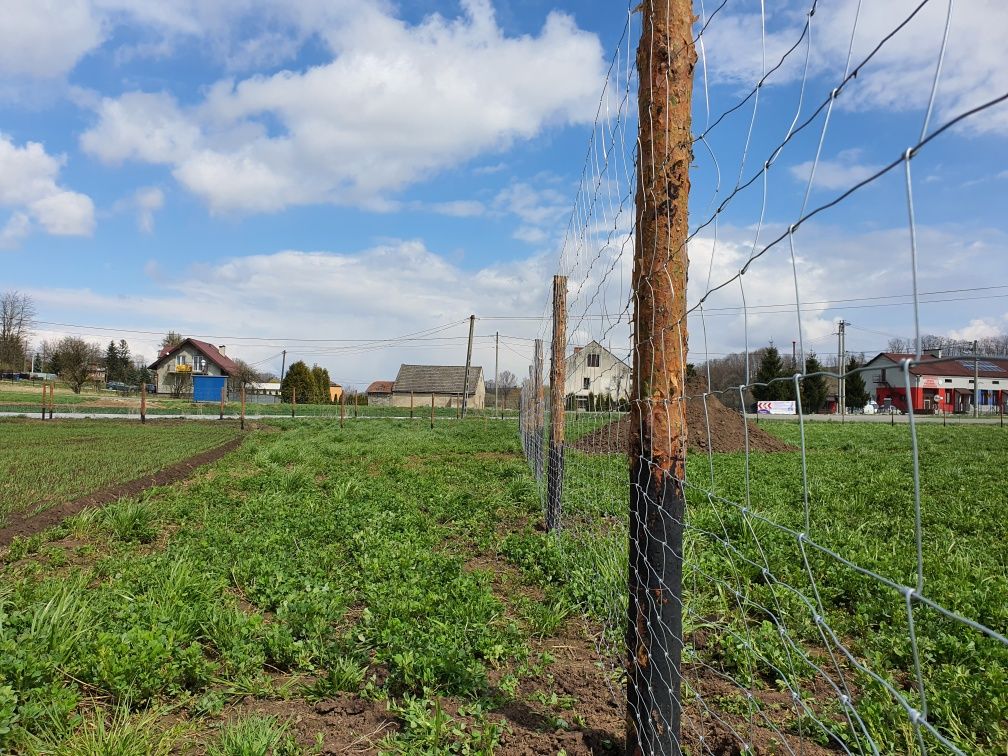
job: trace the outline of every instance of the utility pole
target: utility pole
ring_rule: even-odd
[[[627,694],[626,753],[680,756],[682,623],[682,581],[685,462],[687,429],[682,392],[687,344],[686,304],[689,167],[692,162],[691,100],[696,53],[692,39],[693,8],[691,0],[669,0],[661,3],[641,3],[641,35],[637,52],[639,128],[633,274],[633,387],[630,410],[629,479],[629,558],[627,624],[626,628]]]
[[[846,320],[840,319],[838,326],[838,346],[837,391],[838,413],[842,416],[846,414],[846,386],[845,373],[846,369],[845,332]]]
[[[285,373],[286,350],[282,350],[282,366],[280,379],[282,383]]]
[[[475,315],[471,315],[470,319],[468,343],[464,382],[461,406],[461,416],[463,420],[466,414],[467,406],[468,387],[471,363],[474,332]]]
[[[499,395],[499,332],[496,332],[495,337],[495,378],[494,382],[495,390],[495,412],[500,412]]]
[[[979,371],[978,348],[978,340],[974,340],[973,343],[974,367],[974,381],[973,404],[973,415],[975,418],[979,416],[978,410],[979,400]]]

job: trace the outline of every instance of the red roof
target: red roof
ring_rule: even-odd
[[[959,377],[974,377],[974,358],[969,355],[945,356],[938,358],[935,353],[926,353],[922,354],[922,361],[910,367],[909,373],[916,375]],[[978,357],[978,372],[981,377],[996,378],[1008,378],[1008,359]],[[883,357],[898,365],[904,360],[914,360],[915,354],[882,352],[866,364],[869,365],[879,358]]]
[[[371,382],[366,391],[367,394],[391,394],[394,386],[394,381],[382,380]]]
[[[205,356],[207,360],[215,364],[224,373],[230,376],[236,374],[238,368],[235,362],[220,352],[217,346],[207,342],[191,338],[187,338],[174,347],[165,347],[161,349],[157,360],[148,368],[153,370],[166,359],[186,345],[190,345]]]

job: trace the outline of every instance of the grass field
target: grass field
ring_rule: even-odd
[[[16,511],[32,511],[83,496],[103,487],[143,476],[178,461],[219,445],[236,436],[237,428],[232,422],[226,425],[210,424],[205,427],[176,423],[164,425],[83,420],[51,422],[0,419],[0,477],[3,483],[3,495],[0,499],[0,526],[9,512]]]
[[[62,384],[57,384],[53,396],[54,411],[82,413],[94,415],[140,415],[140,396],[135,394],[124,396],[114,392],[86,388],[78,395]],[[41,414],[42,392],[41,384],[36,385],[26,382],[0,384],[0,412]],[[219,416],[220,402],[194,402],[164,394],[150,394],[147,399],[146,413],[151,416],[203,415]],[[398,407],[361,405],[357,407],[351,401],[342,408],[346,420],[356,417],[380,418],[410,416],[410,407]],[[341,407],[337,404],[299,404],[294,407],[296,416],[339,418]],[[273,417],[290,417],[291,404],[260,404],[246,402],[246,414]],[[417,395],[414,413],[416,419],[430,418],[429,397]],[[224,407],[225,417],[239,417],[241,409],[240,401],[227,401]],[[435,418],[455,418],[458,413],[457,407],[435,407]],[[501,415],[501,411],[489,408],[468,410],[473,417],[493,417]],[[504,416],[516,417],[517,409],[504,407]]]
[[[445,423],[432,430],[419,423],[380,421],[339,426],[311,421],[279,424],[282,432],[260,432],[187,485],[175,485],[76,516],[52,533],[11,547],[0,575],[0,749],[48,753],[166,753],[187,747],[210,753],[309,753],[341,749],[398,753],[487,753],[524,746],[530,753],[556,753],[574,732],[620,732],[618,709],[597,721],[609,698],[606,665],[593,665],[594,643],[577,644],[574,615],[586,612],[591,627],[618,637],[625,605],[626,462],[618,456],[569,455],[564,530],[558,538],[541,532],[539,495],[519,451],[513,423]],[[805,522],[800,454],[751,455],[749,507],[743,513],[745,460],[742,455],[690,456],[689,526],[686,548],[687,688],[736,724],[771,713],[774,729],[824,742],[832,732],[857,753],[859,727],[891,754],[916,749],[906,715],[881,685],[839,658],[859,718],[852,733],[847,715],[810,662],[834,672],[828,651],[805,598],[818,595],[816,608],[856,660],[917,701],[904,596],[807,546],[807,568],[797,539],[769,522],[800,530]],[[920,428],[925,596],[1003,633],[1008,629],[1004,463],[1008,436],[998,428]],[[907,429],[896,427],[807,425],[810,535],[814,541],[901,585],[914,584],[916,555]],[[914,616],[930,720],[966,753],[1004,753],[1008,717],[1008,658],[1002,646],[918,604]],[[595,686],[569,691],[571,656],[581,655]],[[815,717],[774,704],[773,692],[797,689]],[[797,443],[797,425],[775,424],[770,429]],[[361,721],[365,731],[340,742]],[[63,423],[38,425],[58,435]],[[54,457],[71,447],[46,445]]]

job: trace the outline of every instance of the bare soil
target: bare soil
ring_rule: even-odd
[[[716,396],[708,395],[705,402],[702,395],[706,388],[701,382],[693,381],[686,385],[685,411],[688,449],[697,452],[731,453],[745,451],[747,424],[740,413],[725,406]],[[625,454],[628,450],[630,431],[630,416],[624,416],[569,444],[576,450],[591,454]],[[794,451],[794,447],[766,432],[755,423],[748,422],[749,449],[753,451],[768,452]]]
[[[7,524],[0,528],[0,547],[6,547],[17,537],[27,538],[58,524],[66,518],[75,514],[88,507],[101,506],[123,497],[136,495],[151,487],[170,484],[186,479],[199,467],[215,461],[236,448],[243,442],[245,436],[239,436],[219,446],[168,466],[152,474],[103,488],[75,500],[56,505],[37,513],[11,512],[7,518]]]

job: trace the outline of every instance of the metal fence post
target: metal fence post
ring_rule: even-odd
[[[566,298],[567,280],[566,276],[555,275],[553,279],[553,329],[551,349],[550,390],[550,407],[551,419],[549,445],[549,465],[548,469],[546,523],[547,531],[556,531],[560,525],[564,471],[565,407]]]
[[[630,442],[629,585],[627,628],[627,754],[680,754],[682,621],[682,554],[686,426],[682,397],[686,351],[687,210],[692,143],[690,128],[691,91],[696,54],[692,41],[693,10],[691,0],[670,0],[662,3],[642,2],[642,31],[637,53],[639,128],[634,261],[632,280],[634,302],[633,387]]]

